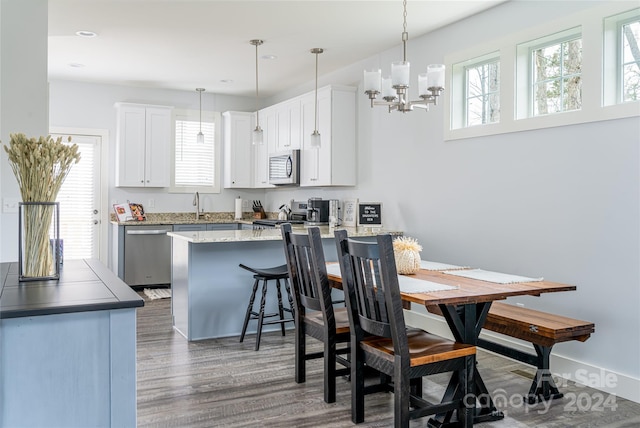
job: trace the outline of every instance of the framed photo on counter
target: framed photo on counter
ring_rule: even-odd
[[[358,203],[357,206],[358,207],[357,214],[357,225],[367,227],[382,227],[382,218],[381,214],[382,204],[379,202],[372,202],[370,203]]]
[[[342,226],[357,226],[357,213],[358,199],[344,199],[343,202],[343,213]]]

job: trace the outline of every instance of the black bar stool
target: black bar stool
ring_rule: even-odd
[[[257,332],[255,350],[258,351],[260,343],[262,326],[270,324],[280,324],[283,337],[285,334],[285,328],[284,324],[287,322],[294,322],[293,315],[293,302],[289,286],[287,281],[288,277],[288,269],[286,264],[271,268],[258,269],[252,268],[239,263],[240,267],[254,273],[253,277],[255,279],[252,292],[246,313],[240,338],[240,342],[243,342],[248,324],[250,319],[254,319],[258,320]],[[265,308],[266,298],[269,280],[275,280],[278,303],[278,313],[265,314]],[[260,302],[260,307],[257,312],[253,310],[254,303],[258,286],[262,281],[262,294]],[[289,308],[283,306],[280,280],[283,279],[289,302]],[[284,318],[284,311],[292,314],[292,318]],[[277,319],[265,321],[263,319],[272,317],[280,317]]]

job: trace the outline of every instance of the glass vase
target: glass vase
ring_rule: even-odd
[[[19,209],[19,281],[30,281],[59,279],[60,270],[61,242],[59,238],[59,202],[20,202]]]

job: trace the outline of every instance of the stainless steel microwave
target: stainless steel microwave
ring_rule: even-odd
[[[276,185],[299,184],[299,166],[300,150],[291,150],[286,152],[273,153],[269,155],[269,183]]]

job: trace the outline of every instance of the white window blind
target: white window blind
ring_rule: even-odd
[[[56,201],[60,203],[60,236],[63,241],[63,260],[90,258],[98,257],[94,252],[95,245],[94,230],[95,226],[93,222],[96,217],[93,212],[97,207],[94,202],[95,198],[94,191],[96,187],[94,170],[98,167],[94,154],[95,150],[95,143],[89,139],[77,138],[70,143],[78,144],[81,157],[81,161],[73,165],[58,194]]]
[[[198,121],[176,119],[175,158],[175,174],[174,183],[176,187],[192,187],[205,186],[209,187],[214,185],[215,169],[215,153],[214,149],[215,139],[215,126],[213,122],[202,122],[202,131],[204,135],[204,143],[197,143],[197,135],[200,130],[200,122]]]

